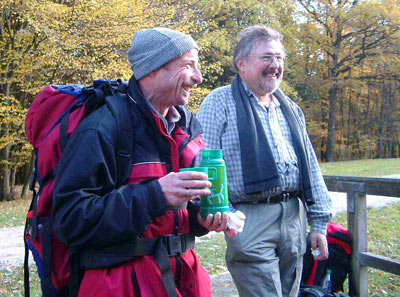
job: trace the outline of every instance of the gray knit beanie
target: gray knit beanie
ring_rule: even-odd
[[[128,58],[135,77],[138,80],[177,57],[192,49],[198,49],[198,46],[191,36],[182,33],[177,31],[166,28],[153,28],[151,29],[143,29],[139,30],[134,34],[131,46],[127,53]]]

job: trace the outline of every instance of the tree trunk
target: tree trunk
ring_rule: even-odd
[[[0,191],[0,202],[5,201],[6,197],[6,193],[8,192],[4,192],[3,187],[4,181],[5,179],[4,172],[2,169],[0,172],[0,186],[1,184]]]
[[[10,176],[10,171],[8,163],[9,159],[10,151],[10,146],[6,144],[5,148],[0,150],[0,179],[1,183],[0,188],[0,201],[5,201],[9,200],[10,186],[9,188]],[[4,136],[7,138],[9,135],[9,124],[3,123],[1,126],[3,132],[0,136]],[[2,86],[4,89],[4,94],[6,97],[10,95],[11,82],[7,82],[6,84]],[[5,164],[1,165],[1,160]]]
[[[326,127],[326,123],[325,119],[327,118],[326,112],[328,109],[328,107],[326,101],[322,100],[320,100],[320,111],[321,115],[320,120],[320,125],[322,133],[321,137],[320,138],[320,160],[322,161],[326,161],[326,133],[325,135]]]
[[[337,98],[338,88],[335,84],[330,88],[329,93],[329,104],[330,102],[329,111],[328,128],[327,145],[326,158],[328,162],[330,162],[334,161],[335,143],[336,139],[335,135],[336,131],[336,125],[337,103]]]
[[[378,154],[378,158],[384,158],[385,156],[385,130],[386,126],[385,119],[385,111],[387,96],[387,88],[384,81],[383,83],[382,81],[381,88],[381,94],[380,98],[381,98],[379,114],[378,123],[378,142],[377,146]]]
[[[35,153],[32,151],[30,162],[27,164],[26,164],[24,169],[25,171],[24,175],[25,179],[23,185],[21,193],[21,198],[25,197],[27,194],[29,187],[32,173],[33,173],[34,164],[35,160]]]
[[[1,184],[0,189],[0,201],[5,201],[9,200],[10,186],[9,188],[10,177],[10,173],[9,166],[6,162],[1,168],[0,175]],[[0,156],[0,161],[8,161],[8,157],[9,153],[8,152],[9,150],[7,145],[3,150],[0,150],[1,155]]]
[[[352,112],[351,95],[351,91],[349,91],[348,104],[347,102],[348,108],[347,122],[346,137],[347,141],[346,146],[346,156],[347,160],[351,160],[352,158],[352,148],[351,129],[351,124]]]
[[[9,200],[14,200],[16,195],[15,181],[16,177],[16,171],[17,173],[16,167],[13,166],[10,171],[10,189]]]
[[[339,144],[337,152],[336,160],[343,161],[344,159],[344,157],[342,153],[342,147],[344,144],[344,134],[343,136],[345,124],[344,123],[344,106],[343,102],[344,98],[343,93],[343,88],[340,92],[340,95],[338,99],[340,101],[338,102],[340,109],[339,107],[340,120],[341,118],[340,125],[339,124],[337,128],[338,129],[340,134],[339,135],[338,144]]]
[[[8,201],[10,192],[9,189],[10,189],[9,185],[10,175],[10,171],[7,169],[3,169],[1,175],[2,179],[1,182],[2,182],[1,187],[0,197],[0,201]]]

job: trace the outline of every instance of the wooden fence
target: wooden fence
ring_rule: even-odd
[[[394,260],[389,258],[373,254],[368,252],[367,221],[367,206],[366,195],[374,195],[396,197],[400,198],[400,179],[339,176],[331,176],[325,175],[324,179],[329,190],[330,191],[347,193],[347,214],[348,230],[353,236],[352,259],[352,267],[353,271],[352,275],[349,279],[350,284],[354,285],[355,291],[353,296],[368,297],[368,267],[372,267],[387,272],[400,275],[400,262]]]

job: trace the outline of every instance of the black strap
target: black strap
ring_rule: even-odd
[[[181,294],[183,296],[181,289],[181,281],[182,269],[181,267],[182,263],[182,259],[180,255],[179,255],[175,257],[176,264],[175,265],[175,284],[176,288]]]
[[[39,194],[34,190],[33,196],[34,195],[31,206],[32,208],[32,221],[30,227],[32,229],[28,230],[31,232],[32,241],[34,242],[36,241],[37,229],[37,206]]]
[[[167,235],[155,238],[136,238],[128,243],[111,246],[99,250],[89,249],[84,249],[79,251],[80,255],[80,269],[96,269],[110,267],[114,267],[131,260],[136,256],[154,255],[156,249],[158,245],[158,241],[161,240],[166,250],[166,257],[179,255],[194,247],[195,241],[194,235],[190,234],[180,234],[178,235]]]
[[[71,248],[69,250],[70,271],[70,275],[68,287],[68,296],[71,297],[77,297],[78,295],[80,283],[80,277],[79,258],[80,258],[79,254],[75,249]]]
[[[29,227],[28,220],[26,220],[24,232],[24,239],[23,237],[24,243],[24,247],[25,251],[24,252],[24,296],[26,297],[30,297],[30,289],[29,270],[29,251],[25,237],[25,233],[27,232]]]
[[[117,173],[117,179],[116,183],[117,187],[118,187],[124,184],[129,176],[132,162],[132,158],[134,146],[134,132],[133,127],[134,125],[132,116],[130,111],[129,100],[126,94],[120,94],[115,92],[114,94],[105,98],[106,102],[114,116],[116,120],[118,129],[117,146],[117,154],[116,159],[118,172]]]
[[[54,288],[52,284],[52,275],[51,246],[51,238],[50,223],[49,219],[48,222],[44,224],[40,224],[41,233],[42,239],[42,244],[43,266],[43,293],[44,297],[51,296],[54,292]]]
[[[179,222],[177,210],[174,209],[173,211],[174,215],[174,223],[173,234],[177,235],[178,233],[178,224]]]
[[[25,224],[23,237],[24,245],[24,297],[30,297],[30,289],[29,266],[29,249],[26,241],[25,234],[30,233],[32,240],[36,239],[36,228],[37,220],[36,216],[37,194],[34,185],[36,181],[32,182],[33,177],[32,175],[31,185],[31,189],[33,192],[33,196],[28,212],[34,209],[33,213],[35,213],[31,219],[27,219]],[[33,175],[37,176],[34,169]],[[35,204],[35,209],[33,208]]]
[[[88,96],[85,103],[85,114],[87,115],[89,114],[95,110],[100,106],[104,104],[104,100],[105,96],[103,90],[97,87],[90,87],[88,88],[82,89],[82,93],[83,92],[88,94]]]
[[[68,290],[68,286],[65,286],[59,290],[55,289],[52,283],[51,251],[51,243],[50,218],[46,217],[34,217],[26,220],[24,236],[25,253],[24,258],[24,285],[25,297],[30,297],[29,265],[29,250],[25,236],[25,234],[29,233],[33,239],[33,233],[37,234],[37,230],[40,229],[42,238],[41,245],[42,243],[42,258],[43,266],[42,264],[43,274],[43,297],[59,297],[66,296],[66,291]]]
[[[177,297],[174,280],[169,259],[166,248],[162,242],[161,238],[159,238],[154,256],[155,261],[159,267],[161,272],[161,278],[165,288],[168,297]]]
[[[68,126],[69,118],[71,111],[71,109],[69,109],[67,113],[62,117],[59,128],[59,139],[60,143],[61,153],[63,153],[68,142]]]
[[[57,165],[47,173],[42,180],[41,184],[40,185],[40,191],[51,181],[55,178],[55,173],[57,169]]]

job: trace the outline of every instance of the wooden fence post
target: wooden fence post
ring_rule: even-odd
[[[367,225],[367,211],[366,194],[358,191],[348,191],[347,196],[348,212],[347,210],[348,228],[353,237],[352,256],[352,274],[349,280],[349,288],[353,287],[356,292],[350,292],[353,296],[368,297],[368,267],[360,265],[360,252],[367,252],[368,248]]]
[[[400,275],[400,262],[391,258],[378,255],[368,252],[367,221],[367,212],[366,195],[376,195],[394,197],[400,198],[400,180],[392,178],[356,177],[344,176],[328,176],[324,175],[324,179],[329,191],[347,193],[347,210],[348,230],[352,235],[353,239],[351,264],[353,272],[349,279],[349,296],[368,297],[368,267],[370,267],[387,272]]]

